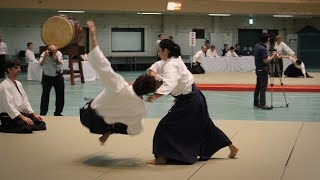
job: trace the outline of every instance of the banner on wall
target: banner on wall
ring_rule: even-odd
[[[189,46],[196,46],[196,32],[190,32],[189,37]]]

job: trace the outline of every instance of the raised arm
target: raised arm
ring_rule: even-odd
[[[89,29],[91,41],[92,48],[90,53],[88,55],[88,61],[92,66],[98,74],[103,83],[111,90],[116,92],[120,92],[127,83],[125,81],[122,76],[121,76],[115,72],[112,68],[110,63],[103,53],[100,49],[97,41],[96,32],[96,27],[93,21],[87,21],[87,24]]]

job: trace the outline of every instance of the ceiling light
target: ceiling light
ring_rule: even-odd
[[[231,16],[231,14],[207,14],[210,16],[223,16],[228,17],[226,16]]]
[[[284,18],[292,18],[294,16],[292,15],[273,15],[273,17]]]
[[[60,10],[57,12],[62,13],[85,13],[85,11],[79,11],[65,10]]]
[[[252,25],[253,25],[253,21],[254,23],[253,18],[249,18],[249,24]]]
[[[167,6],[167,10],[172,11],[177,11],[181,10],[182,4],[182,2],[168,2]]]
[[[161,15],[163,13],[153,13],[151,12],[149,13],[140,12],[136,14],[141,15]]]

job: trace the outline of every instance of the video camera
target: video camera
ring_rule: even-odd
[[[269,35],[269,39],[270,47],[269,52],[273,52],[277,50],[275,48],[274,50],[276,39],[276,35],[275,34],[271,34]]]

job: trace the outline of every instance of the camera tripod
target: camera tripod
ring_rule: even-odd
[[[275,108],[273,106],[273,94],[274,82],[274,78],[275,77],[274,75],[276,71],[279,78],[281,87],[282,87],[282,92],[284,97],[285,105],[285,107],[289,107],[289,103],[287,101],[286,96],[284,90],[284,85],[282,80],[282,76],[278,59],[273,59],[270,63],[270,74],[269,79],[270,77],[271,93],[271,108]],[[284,106],[279,106],[279,108],[283,108]]]

